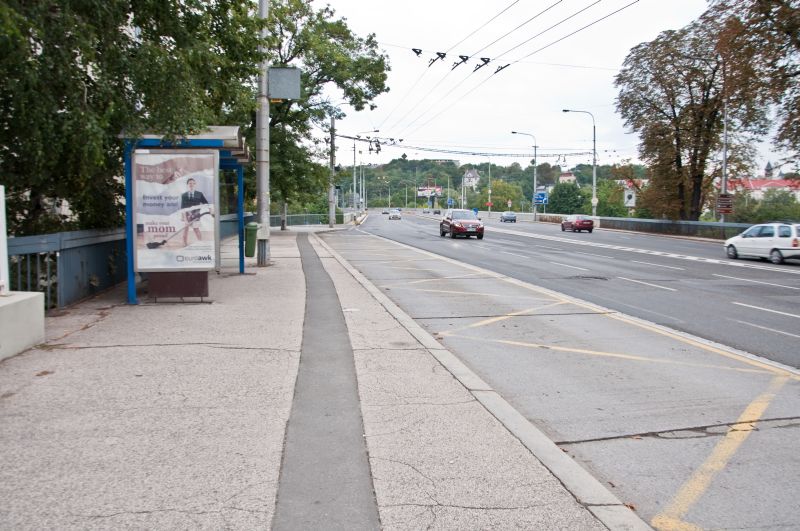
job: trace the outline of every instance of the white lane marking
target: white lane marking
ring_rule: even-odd
[[[768,312],[796,318],[800,319],[800,315],[793,314],[770,309],[751,305],[746,304],[737,302],[733,302],[732,304]]]
[[[537,248],[541,248],[559,251],[563,251],[563,248],[560,248],[543,245],[537,245]]]
[[[648,265],[665,268],[677,270],[685,270],[685,268],[670,266],[641,261],[631,260],[631,262],[636,263]]]
[[[506,251],[500,251],[501,253],[523,258],[528,259],[532,258],[531,256],[525,255],[520,254]]]
[[[649,255],[656,255],[681,260],[691,260],[697,262],[718,264],[733,267],[764,270],[796,275],[800,275],[800,268],[785,268],[749,262],[697,257],[654,250],[649,250],[583,240],[573,239],[549,235],[531,233],[501,228],[493,228],[491,231],[495,232],[548,241],[604,249],[609,249]]]
[[[550,262],[551,264],[558,265],[564,267],[571,268],[584,271],[589,271],[589,269],[584,268],[555,262]]]
[[[632,279],[631,279],[624,277],[617,277],[617,278],[631,282],[632,282],[645,285],[652,287],[670,291],[678,291],[675,289],[666,287],[649,283]]]
[[[785,335],[791,337],[800,338],[800,335],[798,335],[778,330],[762,326],[747,322],[738,320],[732,320],[738,323],[753,327],[772,332]]]
[[[600,257],[615,260],[613,259],[617,259],[614,257],[603,255],[592,253],[583,252],[579,251],[575,251],[576,254],[579,254],[591,256]]]
[[[767,282],[741,278],[730,276],[715,274],[711,274],[714,276],[742,281],[748,282],[768,285],[787,289],[800,290],[800,287],[787,286],[778,284],[771,283]]]

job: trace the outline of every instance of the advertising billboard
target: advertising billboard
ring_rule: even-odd
[[[219,156],[217,150],[135,150],[132,160],[133,200],[134,223],[136,230],[134,249],[134,267],[136,271],[147,272],[186,271],[203,271],[217,269],[219,258],[219,237],[217,209],[218,201],[218,180]]]
[[[442,197],[442,190],[443,190],[442,186],[431,186],[429,187],[418,187],[417,192],[417,197],[422,197],[426,198],[435,197]]]

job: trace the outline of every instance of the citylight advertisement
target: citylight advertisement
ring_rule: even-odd
[[[134,260],[136,272],[196,271],[211,270],[217,268],[219,260],[219,237],[217,207],[218,176],[219,160],[217,151],[155,150],[135,150],[132,157],[133,207],[135,229]]]
[[[443,190],[442,186],[434,186],[432,187],[418,187],[417,192],[417,197],[423,197],[427,198],[432,197],[442,197],[442,190]]]

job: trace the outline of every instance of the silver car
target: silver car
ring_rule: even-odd
[[[780,264],[786,259],[800,259],[800,224],[795,223],[775,222],[756,225],[752,226],[742,233],[725,241],[724,247],[728,258],[734,259],[745,256],[768,259],[775,264]]]
[[[503,222],[512,222],[516,223],[516,215],[514,212],[508,211],[504,211],[500,216],[500,221]]]

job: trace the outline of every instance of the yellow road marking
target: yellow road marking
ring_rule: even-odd
[[[454,276],[448,276],[428,279],[424,279],[407,282],[404,284],[416,284],[432,282],[444,280],[462,279],[466,279],[468,277],[474,277],[481,274],[479,273],[470,273],[470,274]]]
[[[474,292],[450,290],[446,290],[426,289],[407,287],[404,284],[399,286],[395,286],[395,289],[406,289],[423,292],[464,295],[477,296],[495,297],[518,298],[522,298],[529,299],[529,297],[521,295],[511,295],[496,293],[488,293]],[[382,285],[381,287],[386,287],[386,285]]]
[[[673,333],[647,324],[631,320],[623,316],[610,314],[603,314],[607,317],[631,324],[643,329],[648,330],[706,351],[711,352],[738,362],[761,368],[774,374],[779,375],[795,380],[800,381],[800,375],[795,374],[791,371],[733,353]]]
[[[768,389],[748,405],[735,424],[730,427],[726,435],[716,446],[709,457],[705,461],[682,486],[672,501],[663,512],[654,517],[651,523],[656,529],[667,531],[678,530],[697,529],[697,527],[681,520],[689,510],[706,491],[717,474],[722,471],[739,448],[749,436],[754,428],[753,423],[759,420],[775,396],[790,378],[783,376],[776,376],[771,382]]]
[[[461,335],[457,337],[453,332],[438,334],[443,336],[456,337],[521,347],[572,353],[583,354],[600,357],[607,357],[634,361],[701,368],[706,368],[727,370],[737,372],[764,374],[770,374],[770,372],[765,370],[721,366],[717,365],[686,362],[644,357],[636,355],[592,350],[570,347],[566,347],[508,340],[489,339],[485,338]]]
[[[505,320],[506,320],[512,317],[526,315],[536,315],[534,312],[563,304],[565,303],[560,301],[540,307],[536,307],[509,313],[505,315],[489,318],[466,326],[438,333],[442,336],[449,336],[457,332],[478,327],[484,326]]]

